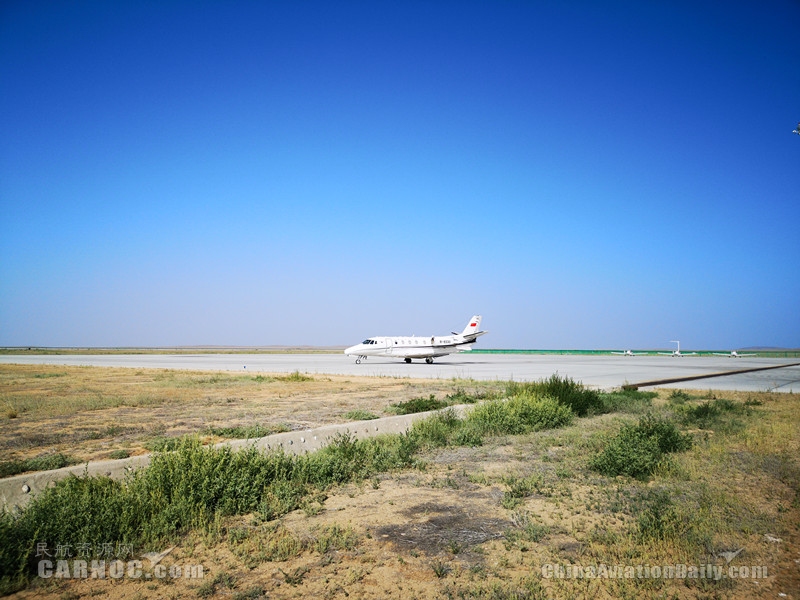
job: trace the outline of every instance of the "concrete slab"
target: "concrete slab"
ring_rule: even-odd
[[[410,364],[394,359],[373,357],[356,365],[354,359],[340,354],[216,354],[172,355],[0,355],[0,363],[80,365],[119,367],[212,370],[264,373],[289,373],[295,371],[310,374],[327,374],[417,378],[531,381],[549,377],[557,373],[596,388],[607,389],[629,384],[731,372],[744,369],[777,366],[781,368],[755,374],[696,380],[691,386],[703,389],[735,389],[743,391],[800,391],[800,361],[796,359],[748,357],[735,359],[713,356],[689,356],[678,358],[666,356],[557,355],[508,354],[476,354],[464,353],[440,358],[430,365],[418,361]]]

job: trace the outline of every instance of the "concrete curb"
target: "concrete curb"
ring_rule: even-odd
[[[216,446],[229,446],[235,450],[254,445],[259,449],[268,450],[283,449],[286,453],[299,454],[316,451],[325,445],[338,434],[349,434],[358,439],[385,434],[405,433],[414,422],[440,411],[426,412],[324,426],[314,429],[273,434],[262,438],[222,442]],[[33,497],[58,481],[71,475],[78,476],[105,476],[120,480],[130,471],[146,467],[150,462],[151,455],[147,454],[123,459],[96,461],[49,471],[41,471],[0,479],[0,504],[7,508],[22,507]],[[450,406],[462,417],[470,405]]]
[[[783,365],[776,365],[742,369],[712,373],[655,380],[623,385],[622,389],[635,390],[641,387],[651,387],[689,381],[749,373],[791,367],[800,366],[800,363],[790,363]]]

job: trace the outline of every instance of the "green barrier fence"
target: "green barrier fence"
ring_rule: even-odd
[[[473,349],[472,354],[525,354],[548,355],[613,355],[621,350],[605,350],[553,349]],[[741,353],[754,354],[758,357],[765,358],[800,358],[800,350],[775,350],[763,351],[755,350],[753,351],[741,351]],[[716,350],[681,350],[682,354],[693,354],[699,356],[714,356],[720,354],[728,354],[728,351]],[[657,355],[672,352],[668,348],[659,350],[634,350],[635,355]]]

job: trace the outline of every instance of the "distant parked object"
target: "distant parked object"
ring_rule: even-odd
[[[680,341],[676,340],[671,340],[671,343],[677,343],[677,350],[670,352],[660,352],[657,354],[664,355],[668,355],[674,357],[679,357],[695,355],[697,354],[695,352],[687,353],[681,353],[680,348]]]
[[[726,356],[732,358],[746,357],[757,356],[757,354],[753,353],[739,353],[736,351],[732,351],[729,353],[713,353],[714,355],[721,356]]]
[[[479,330],[482,317],[476,314],[469,321],[467,325],[461,333],[454,332],[448,336],[429,336],[371,337],[358,344],[344,350],[344,354],[358,357],[355,362],[358,363],[370,356],[381,356],[401,358],[407,363],[411,363],[412,359],[423,359],[429,364],[433,363],[434,358],[444,356],[449,354],[471,350],[477,338],[488,332]]]

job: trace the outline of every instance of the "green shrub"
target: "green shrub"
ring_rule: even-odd
[[[549,379],[532,382],[519,383],[513,382],[507,386],[506,395],[512,397],[519,395],[547,396],[553,398],[561,404],[570,408],[575,415],[582,416],[605,413],[605,411],[600,392],[586,388],[582,383],[576,382],[568,377],[562,377],[554,373]]]
[[[53,454],[44,454],[28,459],[20,460],[4,461],[0,462],[0,477],[7,477],[30,471],[44,471],[57,469],[76,464],[80,461],[74,458],[61,453],[55,453]]]
[[[410,400],[391,405],[391,409],[398,415],[405,415],[442,409],[449,405],[447,402],[439,400],[432,394],[427,398],[420,397],[410,399]]]
[[[625,475],[640,479],[649,477],[666,454],[685,450],[691,447],[691,439],[689,435],[680,433],[672,421],[646,414],[636,425],[625,424],[616,435],[610,438],[601,452],[591,459],[589,467],[607,476]]]
[[[673,390],[668,398],[669,405],[680,405],[684,404],[692,398],[685,392],[681,390]]]
[[[163,436],[158,435],[145,443],[145,448],[153,452],[167,452],[177,450],[187,438],[192,437],[188,435],[186,436],[171,437]]]
[[[690,435],[681,433],[676,426],[674,422],[668,419],[649,414],[640,418],[637,428],[644,436],[654,438],[658,444],[659,450],[663,453],[681,452],[690,449],[692,445],[692,440]]]
[[[454,432],[451,439],[453,445],[458,446],[474,447],[481,446],[483,443],[484,434],[479,426],[472,422],[467,421]]]
[[[572,420],[573,414],[570,408],[549,397],[540,397],[528,393],[516,395],[506,400],[494,400],[485,402],[475,407],[467,417],[467,422],[483,434],[494,435],[513,435],[568,425]]]
[[[362,409],[356,409],[348,412],[344,415],[346,419],[354,421],[370,420],[377,419],[378,415]]]
[[[726,399],[714,399],[695,405],[684,404],[676,406],[676,410],[684,424],[705,429],[710,429],[724,433],[731,433],[739,430],[745,425],[739,417],[751,414],[753,404],[739,403]]]
[[[647,411],[652,405],[652,399],[659,395],[655,392],[649,392],[630,389],[605,393],[601,393],[600,396],[603,408],[602,412],[614,412],[641,413]]]
[[[280,479],[272,482],[265,489],[257,509],[258,514],[265,520],[270,521],[299,508],[308,493],[308,489],[306,485],[297,482]]]
[[[513,435],[568,425],[573,419],[573,411],[551,398],[542,398],[528,394],[523,394],[507,399],[497,399],[484,402],[473,408],[465,418],[461,419],[451,407],[414,423],[408,435],[409,443],[424,448],[436,448],[450,445],[463,446],[482,446],[484,436]]]
[[[636,523],[638,536],[642,539],[665,540],[674,538],[676,517],[675,507],[670,494],[666,490],[660,489],[658,490],[647,490],[639,501],[640,506]]]
[[[278,433],[290,431],[289,426],[284,424],[272,425],[265,426],[257,423],[256,424],[244,426],[224,427],[208,426],[205,431],[212,435],[226,438],[237,439],[255,439]],[[170,449],[168,446],[160,449]]]
[[[474,404],[480,401],[490,399],[496,397],[497,393],[482,391],[476,391],[473,393],[469,393],[459,387],[456,391],[446,396],[447,402],[452,405],[459,404]]]
[[[458,417],[453,409],[450,408],[415,422],[412,427],[408,435],[421,447],[426,447],[431,448],[447,446],[452,434],[463,425],[463,421]]]

